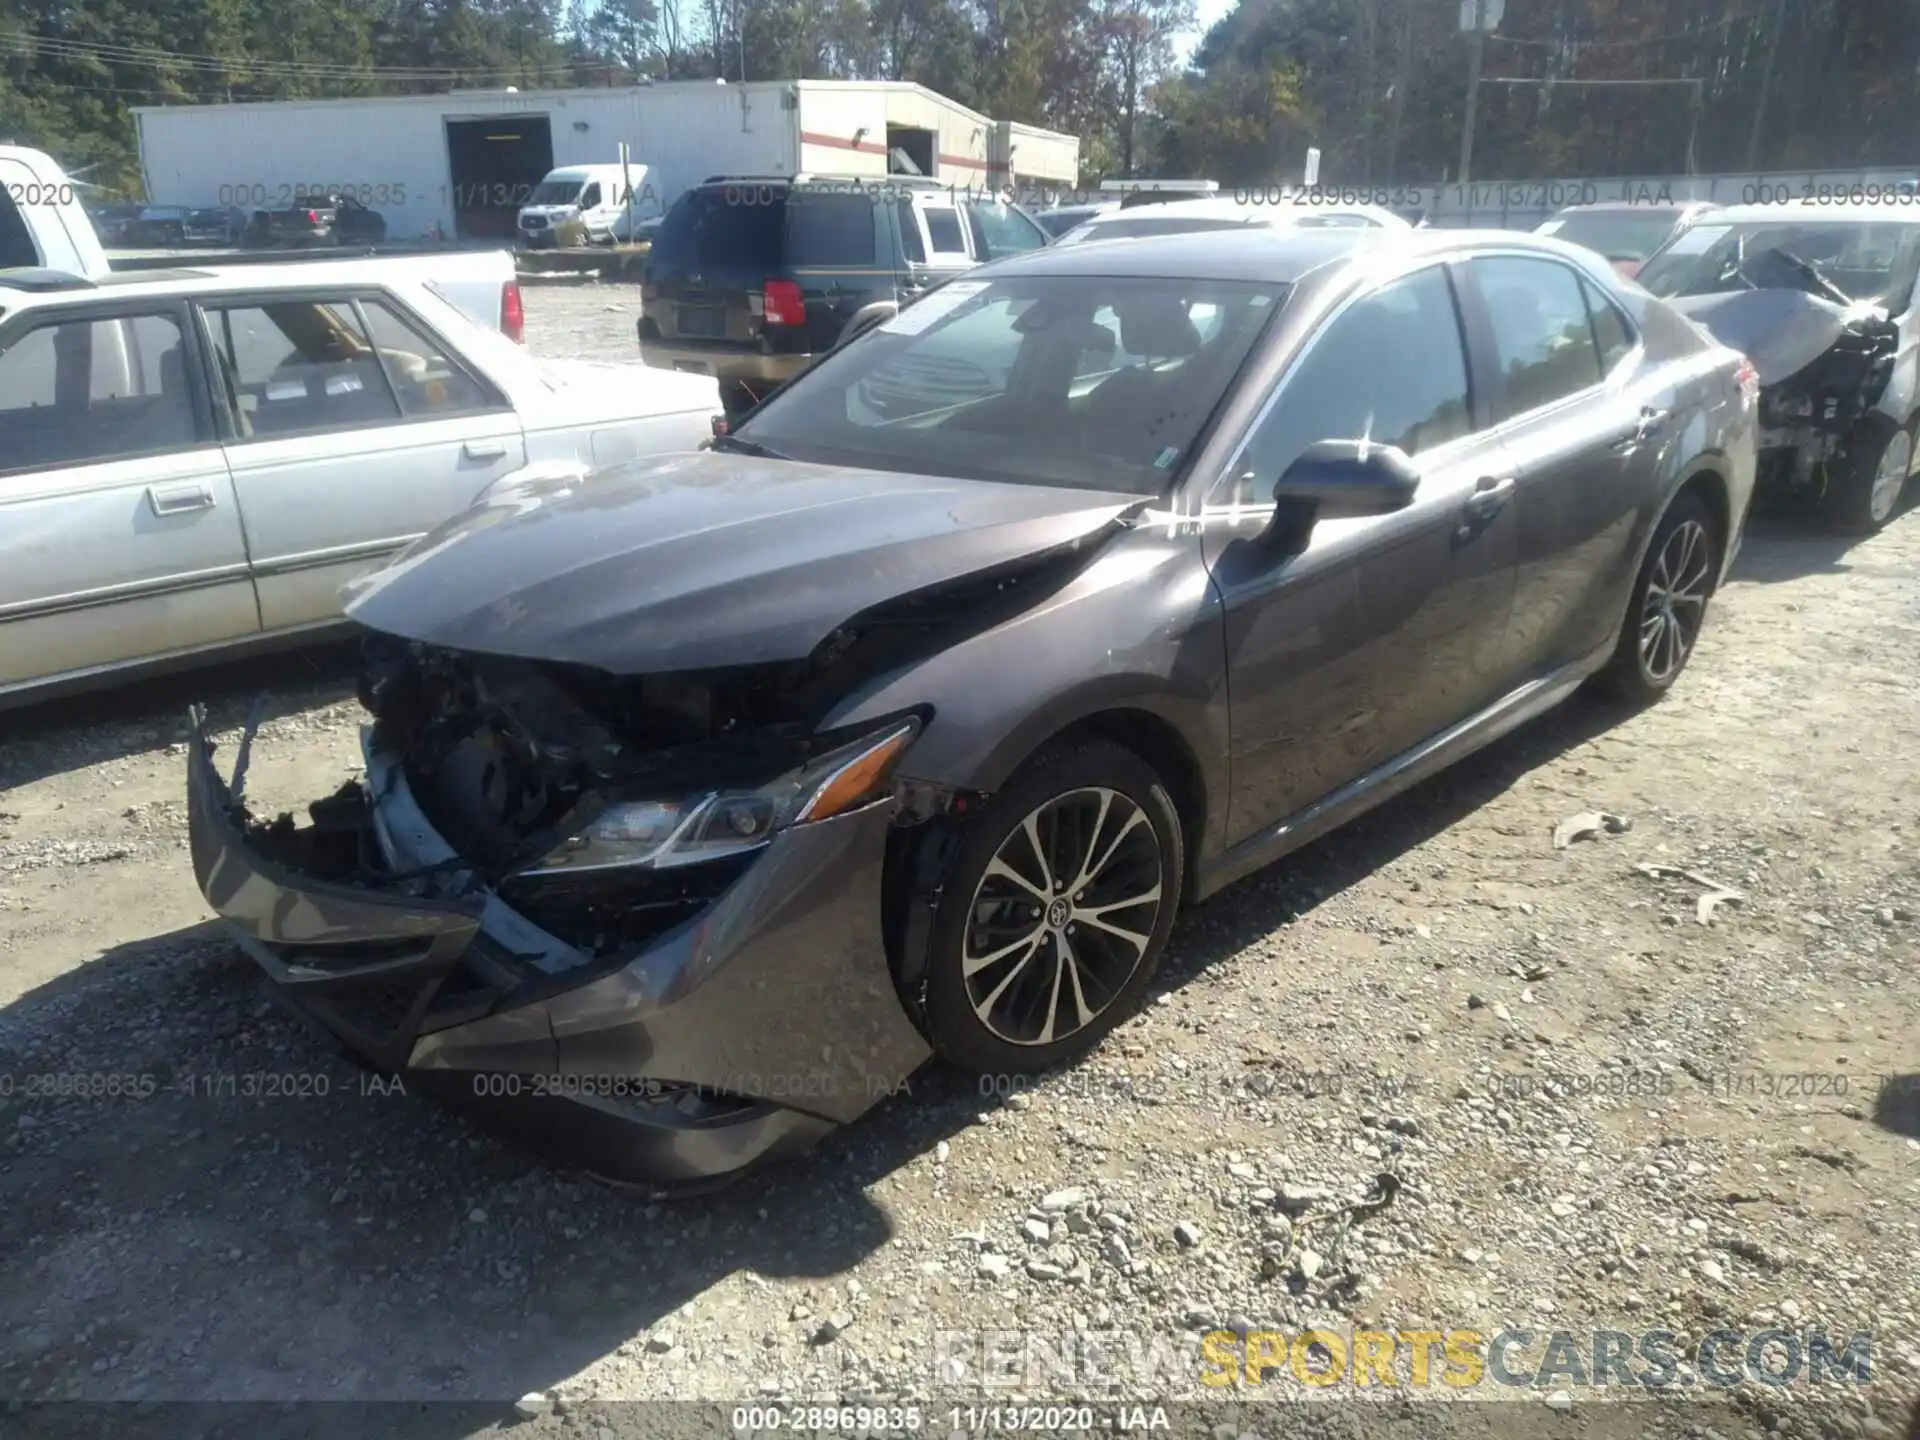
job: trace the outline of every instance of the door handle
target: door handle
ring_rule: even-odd
[[[463,453],[466,458],[472,460],[484,460],[501,458],[508,452],[505,444],[501,442],[468,441],[463,446]]]
[[[156,516],[166,516],[211,509],[216,505],[215,495],[210,487],[200,482],[189,482],[185,484],[148,486],[146,492],[150,507]]]
[[[1629,451],[1659,436],[1671,414],[1669,410],[1652,407],[1643,407],[1633,429],[1615,442],[1615,450]]]
[[[1463,509],[1471,520],[1484,522],[1493,518],[1504,508],[1516,489],[1516,480],[1511,477],[1484,477],[1478,482],[1475,490],[1464,502]]]

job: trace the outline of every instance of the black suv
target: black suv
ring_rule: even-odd
[[[651,366],[715,375],[729,416],[743,413],[850,333],[883,320],[918,293],[974,265],[1047,244],[1047,233],[1023,210],[992,193],[960,191],[932,180],[902,176],[811,176],[783,178],[715,176],[677,198],[654,238],[643,275],[643,311],[637,329],[642,357]]]

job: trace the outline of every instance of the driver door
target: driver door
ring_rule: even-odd
[[[1238,497],[1251,504],[1253,521],[1207,525],[1207,559],[1225,610],[1231,725],[1230,837],[1235,841],[1277,824],[1496,700],[1513,682],[1503,667],[1504,640],[1516,579],[1517,551],[1507,459],[1474,395],[1452,275],[1437,264],[1389,281],[1343,306],[1308,342],[1280,381],[1210,500],[1209,512]],[[1363,438],[1398,445],[1423,472],[1413,503],[1393,514],[1313,523],[1302,546],[1263,546],[1251,538],[1273,513],[1272,486],[1293,460],[1319,440]],[[1279,516],[1299,532],[1308,516]]]

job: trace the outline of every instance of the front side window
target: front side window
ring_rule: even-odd
[[[1415,457],[1470,432],[1472,410],[1464,349],[1452,288],[1443,269],[1436,266],[1390,283],[1341,312],[1282,380],[1278,400],[1250,439],[1235,475],[1252,472],[1255,501],[1271,500],[1274,484],[1310,446],[1328,440],[1367,440],[1396,447]]]
[[[348,301],[297,299],[257,305],[210,308],[207,316],[240,431],[243,437],[263,438],[359,428],[401,419],[400,404],[371,342]]]
[[[1203,280],[1134,277],[1030,276],[986,281],[963,277],[941,286],[790,383],[741,426],[737,437],[794,459],[964,478],[1088,487],[1147,495],[1165,493],[1286,293],[1283,286]]]
[[[1492,326],[1495,354],[1505,385],[1504,416],[1509,417],[1547,406],[1599,384],[1603,376],[1581,277],[1572,268],[1551,260],[1490,256],[1470,261],[1486,304]]]
[[[1048,236],[1025,215],[1006,202],[990,199],[976,199],[967,203],[966,214],[976,253],[985,261],[1044,247]]]
[[[584,210],[598,207],[602,203],[601,188],[598,183],[590,183],[582,190],[578,202],[578,208]]]
[[[0,474],[61,465],[79,465],[190,448],[205,439],[188,381],[187,355],[180,326],[171,314],[47,323],[14,336],[0,352]]]

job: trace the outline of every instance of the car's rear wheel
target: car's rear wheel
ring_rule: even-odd
[[[952,1064],[982,1074],[1034,1074],[1082,1055],[1135,1010],[1152,978],[1178,908],[1185,869],[1184,836],[1175,803],[1155,772],[1133,752],[1110,742],[1093,740],[1050,749],[1023,768],[966,829],[934,921],[925,995],[925,1022],[936,1050]]]
[[[1864,431],[1849,455],[1838,465],[1824,500],[1829,521],[1838,529],[1849,533],[1870,534],[1884,527],[1897,512],[1912,469],[1915,448],[1912,426],[1898,427],[1889,421]]]
[[[1605,687],[1620,698],[1636,704],[1651,704],[1669,691],[1688,663],[1701,630],[1718,575],[1720,550],[1717,521],[1706,503],[1695,494],[1682,494],[1671,505],[1658,526],[1637,578],[1614,656],[1600,678]]]

